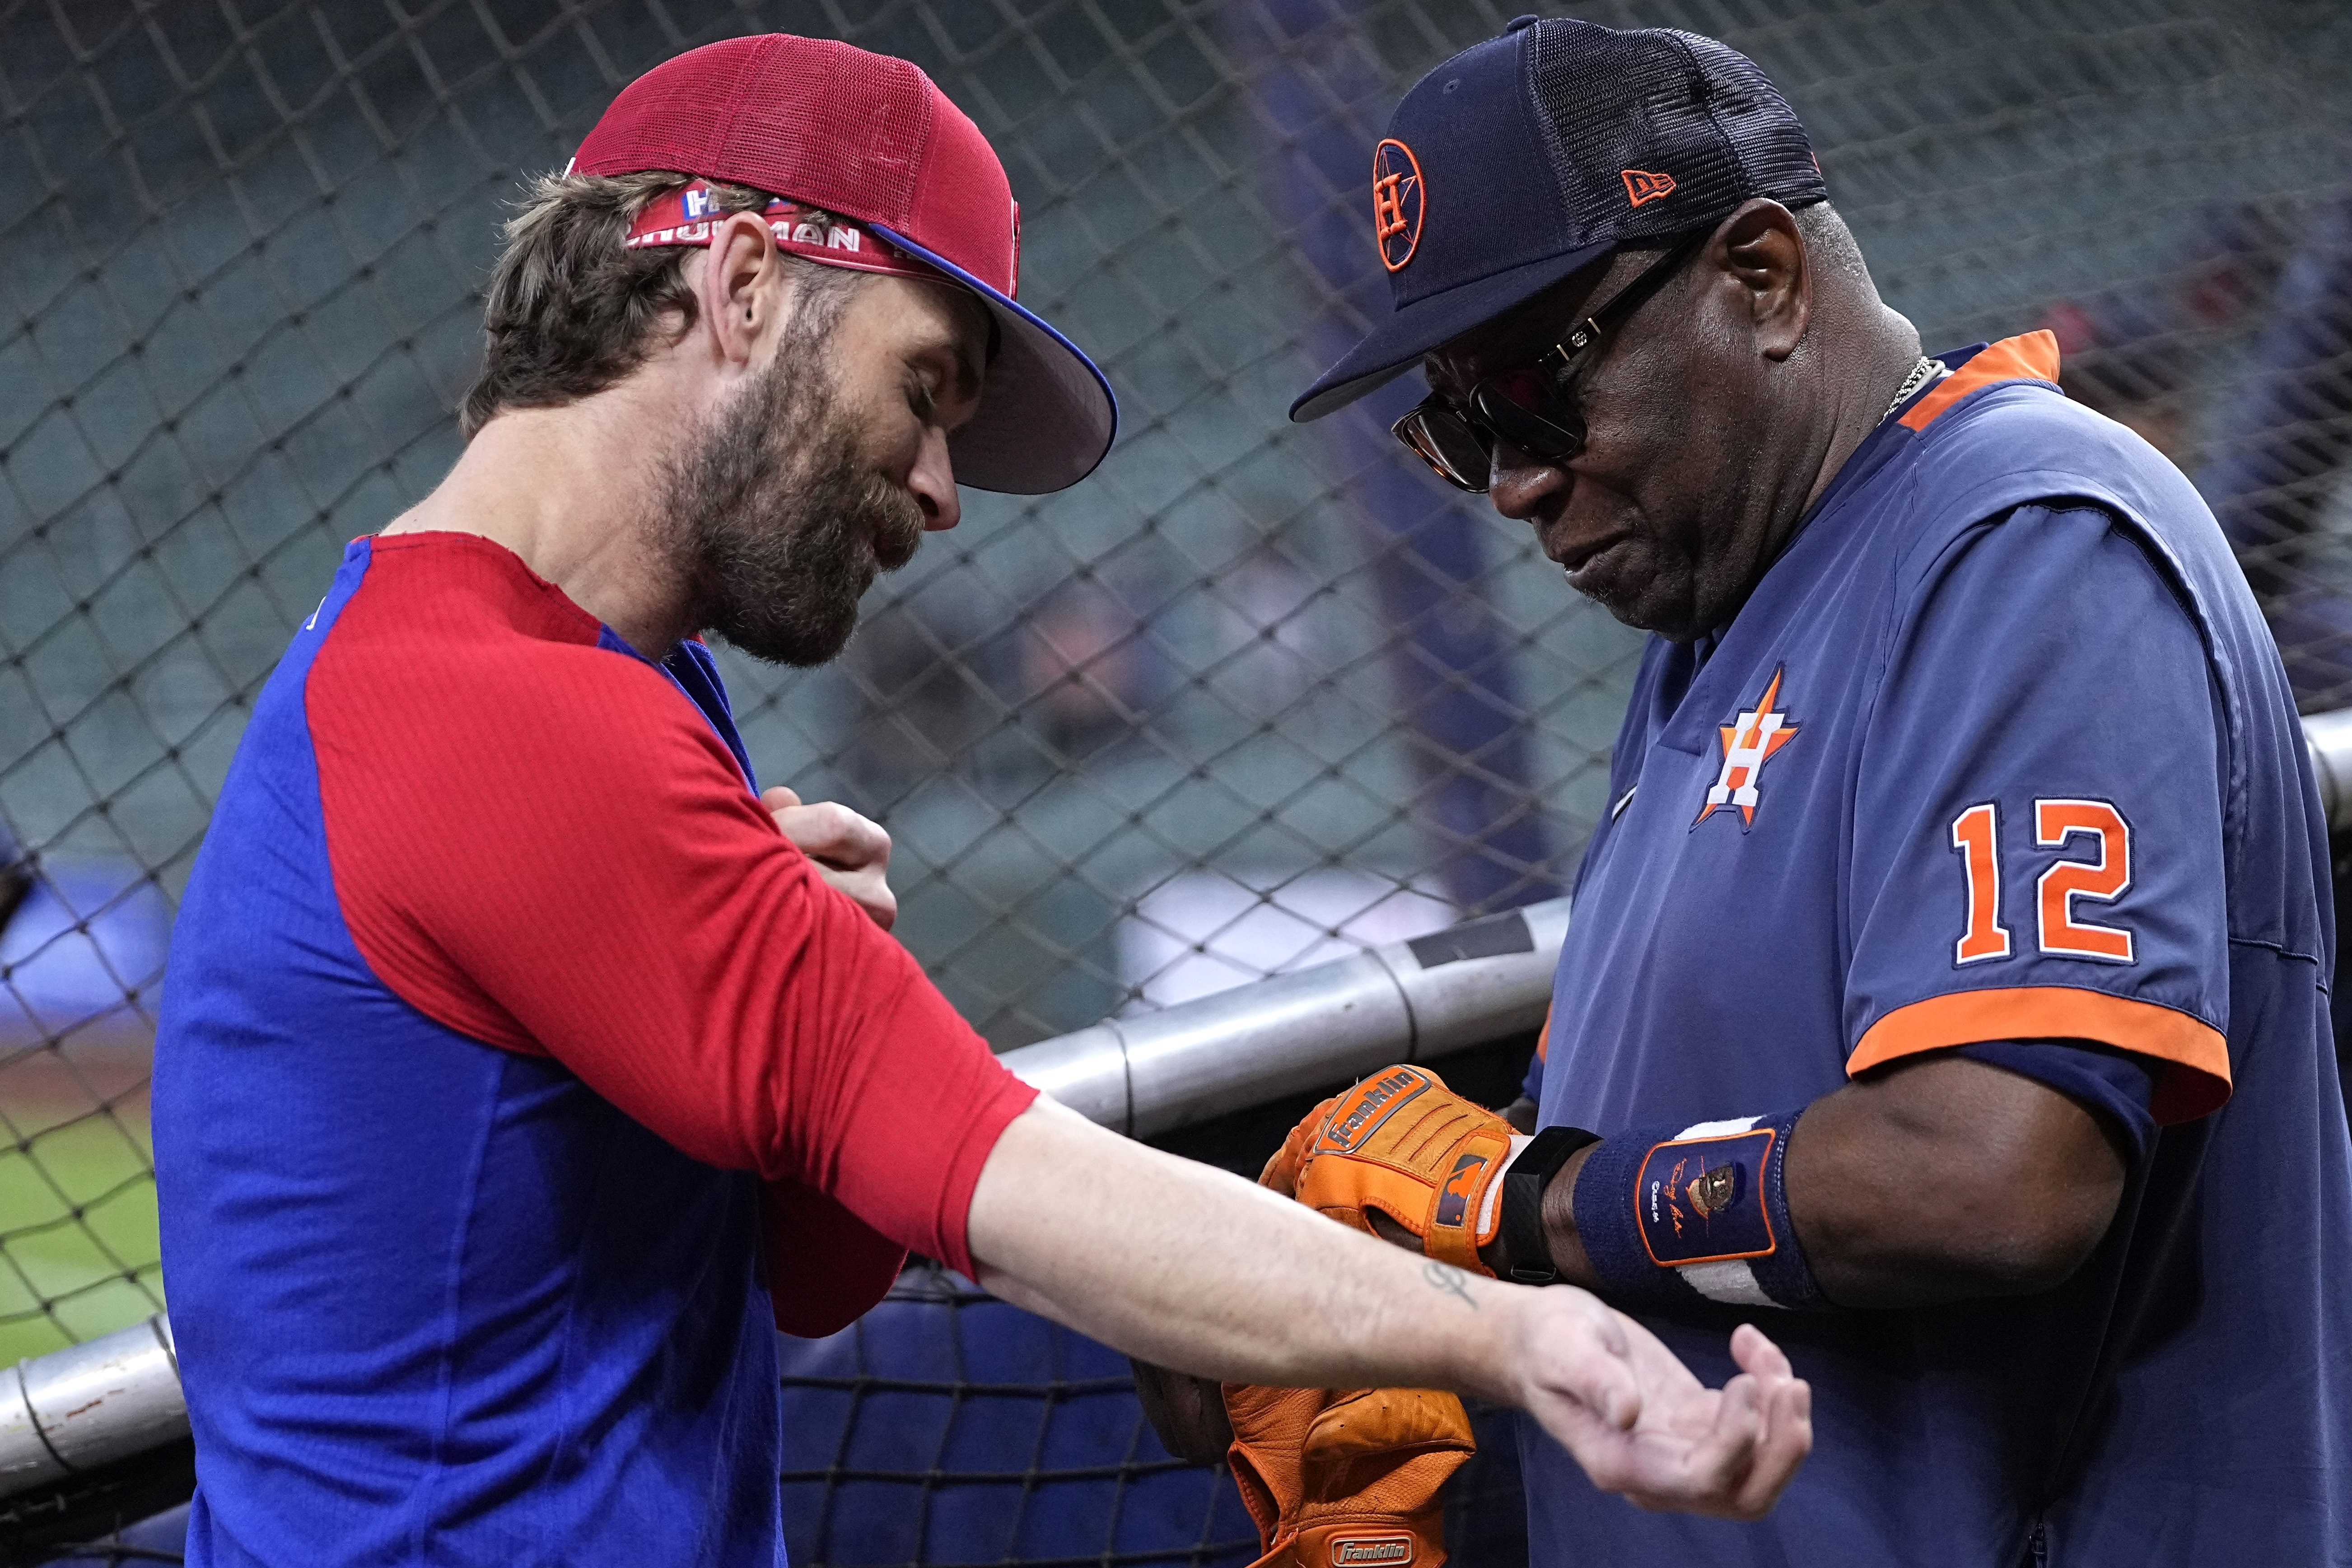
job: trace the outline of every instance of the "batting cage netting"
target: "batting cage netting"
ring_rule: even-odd
[[[1389,107],[1419,74],[1511,19],[1486,0],[0,0],[0,1369],[163,1309],[147,1121],[149,1051],[172,913],[253,697],[352,537],[373,531],[431,488],[460,447],[453,410],[478,361],[480,288],[519,180],[560,166],[619,86],[659,59],[721,36],[775,29],[828,36],[919,61],[995,142],[1023,207],[1024,295],[1104,363],[1124,407],[1120,441],[1094,480],[1043,500],[967,494],[964,521],[869,595],[866,628],[836,665],[795,674],[721,654],[761,778],[851,805],[889,826],[906,943],[1001,1049],[1560,892],[1592,825],[1639,638],[1570,592],[1522,528],[1444,489],[1384,434],[1409,385],[1310,428],[1285,423],[1287,402],[1386,302],[1369,222],[1368,160]],[[1576,15],[1711,33],[1755,57],[1797,106],[1885,294],[1938,348],[2051,327],[2072,394],[2137,428],[2195,478],[2238,544],[2308,710],[2352,705],[2352,15],[2334,0],[1615,0]],[[915,1274],[862,1325],[791,1355],[788,1511],[800,1563],[1246,1562],[1252,1534],[1227,1483],[1159,1449],[1117,1356],[935,1274]],[[168,1521],[88,1560],[177,1561]],[[1508,1473],[1465,1471],[1478,1520],[1514,1512]],[[1456,1557],[1482,1568],[1513,1553],[1507,1528]]]

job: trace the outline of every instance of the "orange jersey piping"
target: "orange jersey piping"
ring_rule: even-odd
[[[2159,1126],[2194,1121],[2219,1108],[2231,1095],[2231,1077],[2226,1042],[2221,1031],[2187,1013],[2157,1004],[2074,987],[2033,986],[1968,990],[1936,996],[1895,1009],[1872,1024],[1846,1062],[1849,1076],[1910,1055],[1985,1041],[2084,1038],[2163,1062],[2150,1110]]]
[[[1916,432],[1922,431],[1942,413],[1974,392],[1999,382],[2023,379],[2057,383],[2061,359],[2054,333],[2045,329],[1995,342],[1936,384],[1903,416],[1897,423]]]

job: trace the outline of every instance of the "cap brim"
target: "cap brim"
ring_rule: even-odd
[[[1395,311],[1328,370],[1291,405],[1289,418],[1304,423],[1327,416],[1371,393],[1412,366],[1430,351],[1514,309],[1559,282],[1612,253],[1617,242],[1605,241],[1507,269],[1420,300]]]
[[[868,225],[888,241],[963,284],[985,301],[1000,327],[997,352],[987,371],[979,411],[948,443],[957,481],[972,489],[1016,494],[1039,494],[1060,490],[1087,477],[1105,457],[1116,434],[1118,410],[1108,380],[1088,357],[1045,321],[944,258],[879,225]]]

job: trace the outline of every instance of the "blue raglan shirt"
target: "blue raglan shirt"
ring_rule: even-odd
[[[199,1452],[187,1557],[194,1564],[619,1563],[609,1543],[626,1540],[631,1560],[737,1565],[782,1563],[775,1332],[758,1265],[759,1182],[695,1162],[595,1094],[559,1062],[490,1048],[426,1017],[370,968],[346,926],[330,857],[305,690],[310,666],[369,570],[371,542],[360,542],[263,691],[216,810],[176,928],[157,1056],[155,1126],[166,1270]],[[740,759],[741,746],[706,650],[688,647],[662,666]]]

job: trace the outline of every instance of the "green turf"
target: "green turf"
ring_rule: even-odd
[[[21,1146],[0,1145],[0,1366],[135,1322],[155,1311],[162,1299],[154,1186],[144,1126],[126,1127],[107,1117],[94,1117],[36,1135]]]

